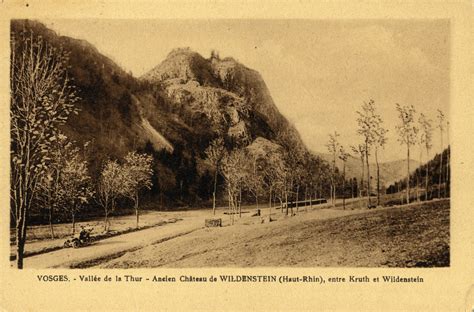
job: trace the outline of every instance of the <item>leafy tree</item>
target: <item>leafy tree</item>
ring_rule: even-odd
[[[125,162],[123,166],[124,174],[128,180],[124,195],[129,198],[134,202],[134,206],[136,217],[136,227],[138,230],[139,224],[139,194],[142,189],[151,189],[152,184],[151,177],[153,173],[152,164],[153,160],[152,156],[135,152],[129,152],[125,157]]]
[[[89,174],[88,175],[87,161],[81,159],[78,148],[74,148],[68,158],[65,159],[63,167],[61,169],[60,176],[60,196],[64,204],[63,207],[72,217],[72,233],[74,236],[75,230],[75,219],[77,212],[81,209],[82,205],[87,204],[89,199],[93,197],[94,193],[91,184],[91,180]]]
[[[415,115],[416,111],[412,105],[408,106],[402,106],[397,103],[396,108],[399,114],[400,122],[396,127],[399,137],[398,139],[401,144],[405,144],[407,148],[407,183],[406,187],[407,205],[410,200],[409,195],[410,197],[410,147],[416,143],[418,130],[415,123]]]
[[[107,232],[110,226],[108,218],[109,214],[115,210],[117,199],[127,193],[130,188],[129,184],[131,179],[125,175],[125,170],[115,161],[108,160],[103,167],[98,185],[98,200],[104,210],[105,215],[104,220],[104,231]]]
[[[26,237],[28,212],[37,195],[40,177],[44,175],[50,160],[50,148],[54,141],[58,139],[59,126],[65,124],[70,114],[78,112],[74,105],[78,99],[76,92],[67,73],[68,55],[62,48],[55,48],[31,31],[20,31],[11,35],[11,55],[10,70],[11,104],[10,108],[11,166],[10,176],[11,186],[11,197],[12,215],[16,226],[17,265],[18,269],[23,269],[23,256]]]
[[[48,207],[50,230],[52,237],[54,237],[52,219],[53,211],[57,211],[62,210],[72,217],[72,234],[75,234],[75,215],[84,203],[87,203],[89,198],[93,196],[93,192],[90,186],[90,178],[88,174],[87,162],[82,158],[80,149],[75,146],[65,135],[59,134],[57,139],[51,147],[51,160],[45,173],[39,183],[42,194],[42,203]],[[84,149],[89,145],[89,141],[84,144]]]
[[[51,156],[51,160],[45,172],[41,177],[39,181],[39,189],[41,193],[39,200],[40,204],[48,208],[48,216],[51,238],[54,239],[53,214],[58,211],[61,204],[60,189],[60,178],[61,170],[64,165],[64,161],[67,157],[67,153],[70,149],[71,145],[67,140],[66,136],[62,134],[58,134],[58,140],[55,140],[50,148]]]

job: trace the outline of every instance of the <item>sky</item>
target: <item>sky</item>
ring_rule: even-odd
[[[262,20],[137,20],[71,19],[65,20],[41,20],[47,26],[60,34],[88,41],[126,70],[139,77],[163,61],[173,48],[188,47],[207,58],[212,50],[217,50],[222,58],[230,56],[261,74],[279,110],[297,129],[308,148],[317,152],[327,152],[328,135],[336,130],[340,135],[340,143],[347,147],[363,142],[357,134],[356,112],[363,103],[373,99],[388,131],[388,141],[380,156],[382,162],[406,158],[406,149],[398,142],[395,128],[399,119],[394,104],[413,105],[418,113],[422,112],[436,122],[437,109],[442,110],[449,120],[450,28],[448,20]],[[433,152],[441,150],[439,131],[435,131]],[[445,135],[444,144],[448,141]]]

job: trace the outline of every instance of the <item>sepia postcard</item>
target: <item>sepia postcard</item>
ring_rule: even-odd
[[[176,1],[111,2],[4,1],[0,4],[5,13],[0,19],[1,60],[0,111],[1,207],[0,309],[7,311],[212,310],[251,311],[474,311],[473,200],[468,185],[472,178],[472,105],[472,4],[467,1],[413,3],[406,2]]]

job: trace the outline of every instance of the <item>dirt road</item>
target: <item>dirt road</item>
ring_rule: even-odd
[[[202,219],[198,217],[190,217],[186,219],[176,222],[139,231],[121,235],[98,241],[86,247],[76,249],[72,248],[63,249],[39,255],[28,257],[24,259],[24,268],[77,268],[90,266],[99,261],[106,259],[113,258],[125,253],[142,248],[148,245],[154,244],[184,235],[203,227]]]
[[[98,241],[88,246],[77,249],[70,248],[57,250],[28,257],[24,259],[24,268],[78,268],[89,267],[107,262],[121,256],[126,253],[134,251],[184,235],[203,228],[205,218],[212,217],[211,210],[196,210],[192,211],[159,212],[142,215],[143,224],[165,220],[175,219],[180,221],[168,223],[135,232],[120,235]],[[261,209],[262,216],[255,218],[251,215],[256,211],[255,206],[244,206],[242,217],[234,216],[237,224],[260,224],[261,220],[269,216],[269,209],[265,207]],[[64,239],[36,241],[26,245],[28,250],[40,249],[48,247],[62,246]],[[327,205],[313,206],[315,210],[322,211],[317,214],[319,217],[329,215],[339,216],[345,213],[323,209]],[[222,218],[224,227],[230,224],[230,217],[224,213],[228,210],[224,207],[218,207],[216,217]],[[280,210],[272,208],[272,218],[276,220],[284,217]],[[123,227],[128,221],[120,218],[113,221],[113,225],[118,228]],[[12,246],[12,254],[14,249]]]

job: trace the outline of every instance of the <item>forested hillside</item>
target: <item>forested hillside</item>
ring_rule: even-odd
[[[449,165],[450,147],[448,147],[440,154],[436,154],[433,159],[418,167],[410,176],[410,187],[415,187],[420,189],[419,194],[424,199],[426,190],[429,198],[450,197],[450,170]],[[387,193],[395,193],[401,190],[406,190],[406,179],[402,179],[390,185],[387,189]]]
[[[79,111],[77,115],[71,115],[66,124],[61,128],[65,135],[79,147],[89,142],[82,152],[88,162],[89,173],[93,180],[97,180],[106,161],[110,159],[120,161],[130,151],[144,152],[153,155],[153,185],[146,197],[159,201],[162,206],[195,205],[211,199],[215,169],[207,158],[206,151],[212,141],[220,137],[227,151],[243,147],[269,144],[281,147],[283,151],[294,150],[301,154],[309,155],[296,130],[278,111],[264,82],[260,75],[229,57],[221,59],[215,51],[207,59],[185,47],[171,51],[166,59],[139,79],[126,72],[86,41],[58,35],[38,22],[26,20],[12,21],[12,38],[21,33],[29,33],[39,37],[50,46],[66,51],[68,56],[68,74],[77,91],[79,101],[75,104]],[[222,174],[216,174],[218,199],[222,193],[224,180]],[[327,191],[328,185],[321,187],[320,193]]]

